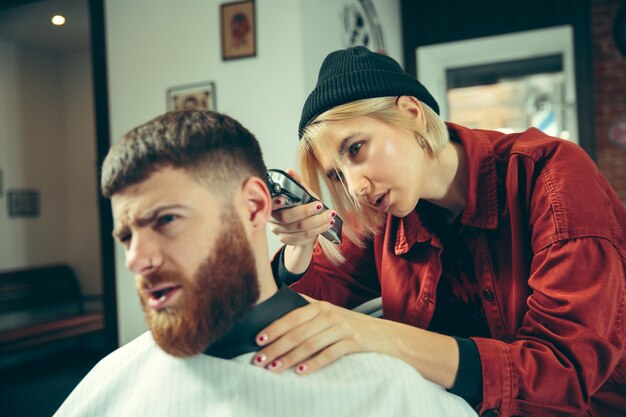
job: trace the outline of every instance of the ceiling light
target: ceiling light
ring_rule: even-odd
[[[63,25],[64,24],[66,20],[64,16],[60,15],[56,15],[52,17],[51,21],[54,25],[59,26]]]

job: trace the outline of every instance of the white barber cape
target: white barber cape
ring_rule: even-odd
[[[146,333],[110,354],[94,367],[56,412],[55,417],[77,416],[112,417],[241,416],[342,416],[400,416],[448,416],[453,417],[476,416],[475,411],[461,398],[426,380],[408,364],[389,356],[372,353],[351,354],[308,376],[301,376],[290,370],[278,375],[250,364],[253,353],[247,353],[231,359],[224,359],[203,354],[183,359],[172,357],[157,346],[150,332]]]

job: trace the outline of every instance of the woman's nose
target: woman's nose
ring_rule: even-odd
[[[134,233],[131,239],[130,245],[126,252],[126,268],[134,274],[143,275],[160,266],[162,258],[156,241],[148,236],[141,235],[138,233]]]
[[[358,197],[362,197],[368,194],[369,188],[370,183],[366,177],[355,172],[345,172],[345,177],[349,190]]]

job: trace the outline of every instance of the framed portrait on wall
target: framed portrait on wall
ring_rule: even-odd
[[[7,194],[8,211],[9,217],[15,218],[16,217],[38,217],[40,211],[39,190],[23,189],[15,189],[13,190],[9,190]]]
[[[190,109],[207,110],[216,111],[215,82],[199,82],[201,83],[190,84],[172,87],[168,89],[166,93],[167,99],[167,111]]]
[[[230,3],[221,4],[220,9],[222,59],[227,60],[256,56],[256,33],[255,4],[253,0],[247,0]]]

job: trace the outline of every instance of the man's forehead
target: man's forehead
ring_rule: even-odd
[[[144,216],[153,211],[166,207],[187,207],[192,208],[197,206],[209,210],[217,207],[218,201],[207,188],[200,184],[191,174],[179,169],[168,168],[155,172],[141,182],[128,185],[111,197],[113,215],[116,222],[129,222],[134,218]]]

